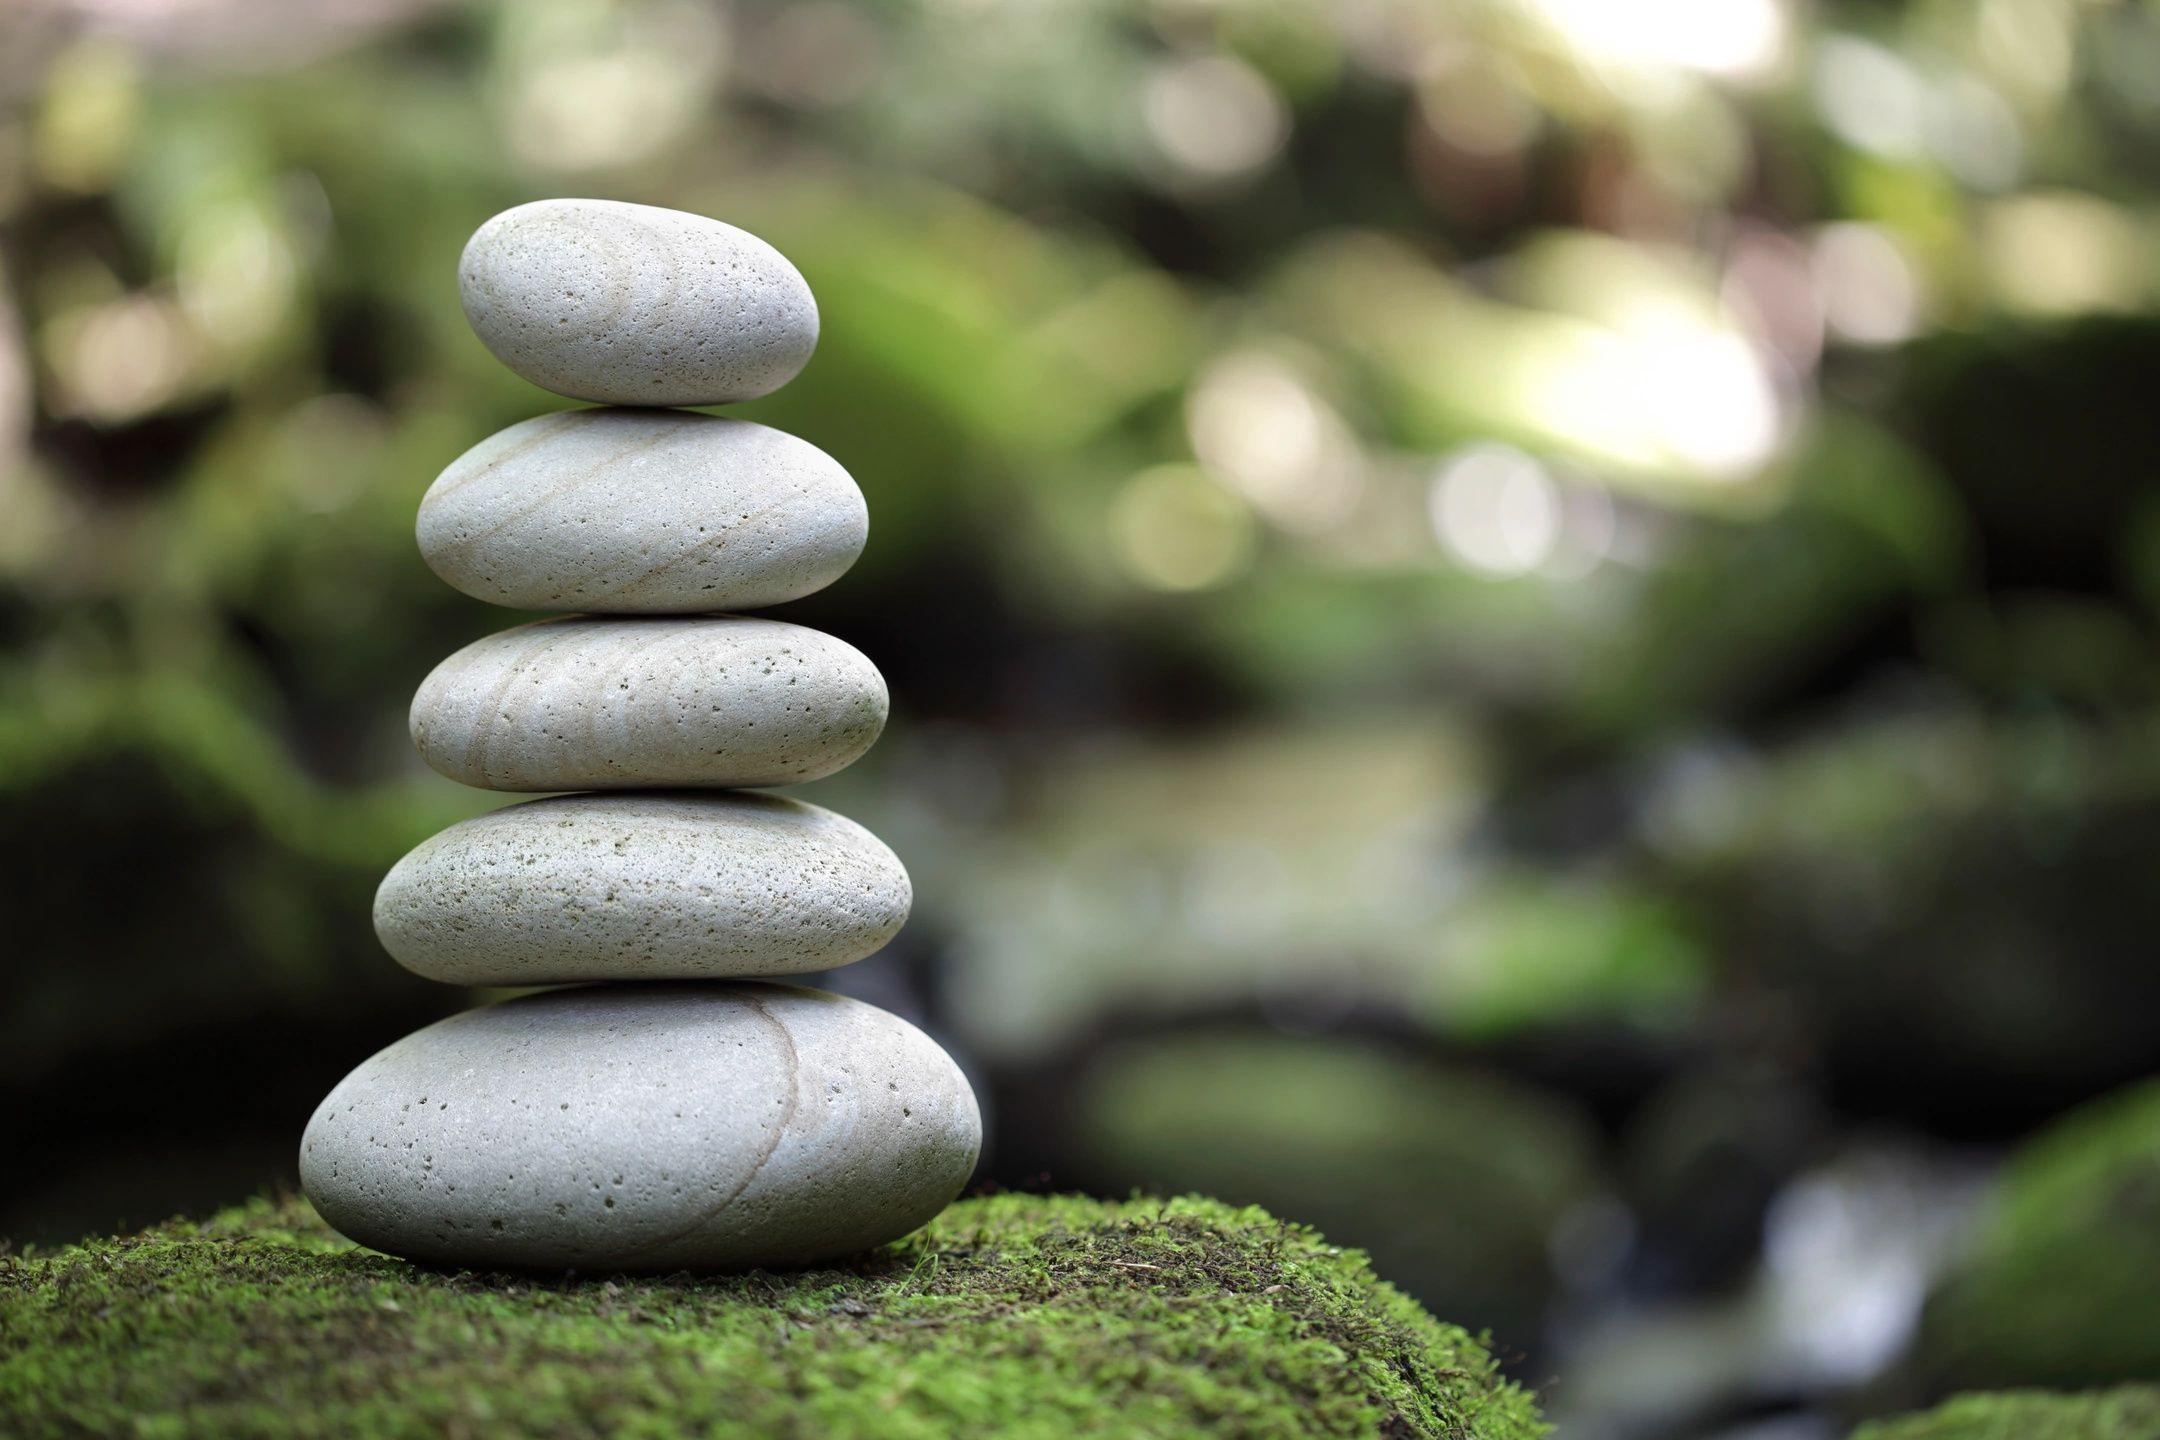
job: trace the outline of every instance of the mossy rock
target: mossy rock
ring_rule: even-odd
[[[1933,1410],[1872,1423],[1857,1429],[1851,1440],[2151,1440],[2160,1434],[2160,1388],[2141,1386],[2078,1394],[2059,1394],[2042,1391],[2014,1391],[1962,1395]]]
[[[2147,1082],[2093,1103],[2060,1122],[2012,1158],[1972,1249],[1931,1299],[1924,1316],[1915,1360],[1919,1381],[1938,1394],[1986,1386],[2025,1385],[2076,1388],[2160,1379],[2160,1133],[2160,1082]]]
[[[431,1271],[353,1246],[325,1227],[303,1201],[259,1202],[200,1224],[176,1222],[139,1234],[0,1263],[0,1429],[23,1440],[77,1434],[439,1436],[446,1434],[889,1437],[1134,1435],[1443,1437],[1447,1440],[1532,1440],[1546,1433],[1531,1396],[1499,1375],[1483,1345],[1376,1279],[1363,1257],[1262,1212],[1199,1199],[1110,1201],[1007,1195],[959,1202],[918,1235],[841,1267],[717,1278],[551,1279]]]
[[[1962,715],[1905,717],[1831,729],[1788,747],[1732,783],[1725,816],[1675,850],[1671,883],[1706,916],[1736,979],[1781,994],[1844,1102],[1931,1129],[1959,1132],[2036,1124],[2070,1103],[2148,1074],[2160,1045],[2160,967],[2144,962],[2157,916],[2149,858],[2160,845],[2160,807],[2147,740],[2069,739],[2056,724],[1986,724]],[[2038,649],[2075,654],[2082,648],[2064,640]]]
[[[1597,1183],[1597,1140],[1586,1120],[1565,1104],[1526,1087],[1331,1038],[1220,1029],[1134,1041],[1107,1052],[1078,1085],[1074,1129],[1092,1188],[1197,1191],[1305,1217],[1338,1238],[1367,1250],[1392,1280],[1433,1308],[1495,1334],[1505,1354],[1531,1350],[1539,1338],[1543,1301],[1553,1283],[1548,1240],[1566,1211]]]

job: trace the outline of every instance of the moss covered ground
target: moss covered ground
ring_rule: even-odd
[[[1377,1279],[1361,1257],[1263,1212],[1196,1199],[1118,1202],[1008,1195],[960,1201],[922,1233],[843,1266],[786,1274],[605,1280],[435,1272],[350,1245],[325,1227],[302,1200],[271,1201],[52,1253],[0,1257],[0,1432],[27,1440],[47,1436],[482,1435],[1020,1437],[1091,1435],[1366,1436],[1530,1440],[1545,1433],[1531,1396],[1500,1376],[1484,1346]]]
[[[1961,1395],[1934,1409],[1862,1426],[1851,1440],[2153,1440],[2160,1435],[2160,1387],[2134,1386],[2076,1394],[2060,1394],[2041,1391],[2015,1391]]]

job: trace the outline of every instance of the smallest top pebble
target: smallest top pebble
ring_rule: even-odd
[[[471,327],[495,357],[523,378],[561,395],[607,404],[642,406],[714,405],[750,399],[775,391],[800,371],[817,344],[819,315],[806,281],[786,258],[758,237],[714,219],[663,208],[592,199],[553,199],[513,207],[485,222],[468,243],[459,266],[460,296]]]

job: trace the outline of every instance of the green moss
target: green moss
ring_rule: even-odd
[[[2031,1385],[2075,1388],[2149,1380],[2160,1374],[2160,1181],[2160,1082],[2147,1082],[2097,1102],[2062,1121],[2012,1159],[1973,1250],[1932,1299],[1924,1319],[1918,1353],[1919,1378],[1937,1394],[1986,1386]]]
[[[301,1202],[267,1203],[43,1256],[0,1258],[0,1415],[10,1436],[351,1434],[430,1437],[473,1433],[848,1437],[1151,1435],[1444,1437],[1448,1440],[1533,1440],[1545,1432],[1530,1396],[1499,1376],[1483,1346],[1376,1279],[1362,1257],[1264,1213],[1197,1199],[1123,1202],[1005,1195],[957,1203],[924,1232],[841,1268],[705,1279],[554,1280],[427,1271],[343,1242]]]
[[[1856,1431],[1851,1440],[2150,1440],[2160,1433],[2160,1387],[2129,1387],[2068,1396],[2036,1390],[1962,1395],[1933,1410],[1869,1424]]]

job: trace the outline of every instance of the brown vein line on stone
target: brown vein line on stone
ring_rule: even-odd
[[[599,592],[594,599],[609,599],[686,563],[706,548],[705,541],[695,543],[613,587]],[[732,525],[723,527],[711,544],[713,550],[723,550],[731,536],[742,529],[787,507],[795,497],[787,496],[741,518]]]
[[[781,1112],[768,1137],[747,1173],[722,1197],[678,1229],[645,1242],[627,1253],[631,1255],[644,1254],[683,1239],[720,1216],[748,1189],[777,1151],[794,1119],[800,1102],[800,1056],[789,1031],[769,1010],[762,1000],[745,999],[744,1003],[773,1031],[785,1053],[785,1096]]]
[[[520,677],[517,667],[521,657],[529,667],[533,660],[566,643],[591,626],[573,621],[563,625],[538,647],[509,657],[505,662],[506,675],[490,695],[484,716],[474,727],[474,734],[466,749],[463,768],[470,774],[477,763],[482,780],[478,788],[495,788],[484,783],[487,776],[486,767],[505,699]],[[550,626],[551,622],[536,622],[532,625],[498,633],[514,635],[522,631]],[[515,730],[523,723],[514,720],[511,725]]]
[[[451,496],[491,473],[496,467],[507,464],[547,442],[570,424],[572,417],[589,412],[574,409],[550,413],[522,423],[533,426],[532,432],[499,454],[493,455],[475,467],[473,471],[444,487],[438,482],[423,498],[423,505]]]
[[[510,511],[495,523],[464,540],[453,541],[441,547],[444,552],[460,552],[498,535],[512,524],[544,508],[566,492],[586,484],[602,471],[628,457],[659,446],[706,417],[684,412],[679,416],[676,423],[642,440],[616,449],[577,473],[557,481],[545,491],[519,508]]]

